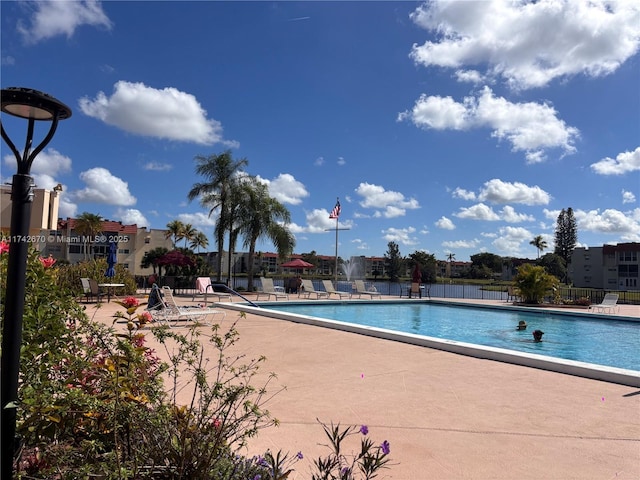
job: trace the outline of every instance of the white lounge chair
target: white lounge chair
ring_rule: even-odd
[[[196,288],[191,301],[195,300],[195,296],[202,295],[204,298],[205,306],[207,303],[208,294],[214,296],[218,298],[218,301],[222,301],[224,299],[228,299],[231,303],[232,299],[231,294],[222,292],[218,292],[214,291],[211,281],[211,277],[198,277],[196,280]]]
[[[262,288],[257,294],[256,300],[260,300],[260,296],[266,296],[268,301],[273,296],[277,300],[280,298],[289,299],[288,294],[277,290],[273,283],[273,279],[269,278],[261,277],[260,280]]]
[[[302,285],[303,289],[299,292],[298,297],[303,296],[309,299],[311,295],[314,294],[316,295],[316,299],[320,299],[322,297],[329,298],[330,294],[324,291],[316,291],[312,281],[308,279],[302,279]]]
[[[151,291],[147,308],[147,311],[151,314],[154,321],[165,323],[170,326],[175,326],[181,321],[191,321],[210,325],[216,316],[220,316],[220,323],[226,317],[226,313],[220,310],[208,308],[178,306],[174,298],[170,287],[165,286],[160,289],[154,284]]]
[[[358,298],[361,298],[362,295],[367,295],[371,298],[381,298],[381,294],[375,290],[371,290],[367,289],[363,280],[355,280],[354,282],[355,288],[355,292],[351,295],[358,295]]]
[[[592,311],[597,311],[603,313],[607,312],[610,313],[614,313],[619,310],[619,306],[617,304],[618,298],[619,300],[619,295],[610,293],[605,295],[601,303],[596,305],[592,305]]]
[[[329,295],[329,299],[332,294],[338,295],[339,299],[346,298],[350,298],[351,294],[347,292],[340,291],[335,289],[331,280],[323,280],[322,282],[324,287],[326,291]]]

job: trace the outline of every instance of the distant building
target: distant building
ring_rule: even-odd
[[[40,235],[42,230],[46,230],[55,229],[58,217],[59,202],[60,200],[59,195],[63,188],[59,185],[52,190],[40,188],[34,188],[34,197],[32,205],[31,218],[29,232],[29,236],[37,241],[31,243],[39,244],[41,239]],[[11,214],[12,206],[10,185],[0,185],[0,229],[4,232],[9,233],[11,224]]]
[[[590,288],[610,290],[640,290],[639,271],[640,243],[621,243],[616,245],[604,245],[600,247],[585,247],[575,248],[572,254],[570,268],[570,277],[574,286],[581,288]]]

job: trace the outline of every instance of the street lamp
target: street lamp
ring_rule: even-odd
[[[12,203],[5,303],[0,372],[0,457],[0,478],[10,480],[13,476],[13,461],[16,450],[16,418],[18,385],[24,304],[29,228],[33,195],[33,179],[30,175],[31,166],[35,158],[51,140],[56,130],[59,121],[71,117],[71,109],[50,95],[32,89],[11,87],[1,90],[1,111],[8,114],[28,120],[27,135],[24,151],[20,154],[0,123],[2,137],[16,157],[18,169],[12,180],[11,198]],[[48,133],[42,142],[32,151],[32,139],[36,120],[52,122]]]

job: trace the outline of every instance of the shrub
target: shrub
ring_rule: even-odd
[[[526,263],[518,267],[517,275],[514,280],[520,294],[524,298],[524,303],[533,304],[541,303],[542,300],[547,293],[556,291],[559,284],[558,279],[552,275],[548,274],[544,268]]]
[[[107,267],[106,259],[102,258],[81,262],[74,264],[65,264],[57,265],[58,279],[59,286],[65,289],[73,292],[76,297],[82,294],[82,288],[80,278],[91,278],[96,280],[100,283],[121,283],[125,285],[123,289],[125,295],[132,295],[136,293],[137,286],[135,279],[123,265],[119,264],[114,265],[116,274],[113,278],[104,277]]]

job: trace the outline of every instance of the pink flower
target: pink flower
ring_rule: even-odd
[[[128,296],[130,297],[126,297],[122,303],[124,307],[128,309],[130,308],[139,306],[139,302],[138,299],[132,296]]]
[[[49,268],[55,264],[56,263],[56,259],[54,259],[50,254],[50,256],[46,258],[42,257],[39,257],[40,262],[41,262],[44,267],[45,268]]]
[[[1,241],[0,242],[0,254],[4,253],[9,251],[9,243],[3,240]]]

